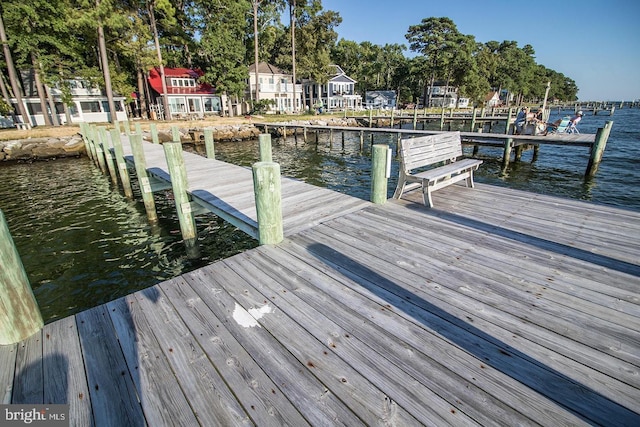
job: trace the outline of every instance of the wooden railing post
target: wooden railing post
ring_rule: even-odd
[[[278,163],[270,162],[257,162],[252,165],[254,185],[255,202],[258,224],[258,239],[260,245],[280,243],[284,239],[282,213],[281,188],[281,184],[280,167]]]
[[[272,152],[271,139],[271,135],[267,133],[268,134],[259,134],[259,144],[260,162],[272,162]]]
[[[155,207],[155,203],[148,174],[146,168],[146,161],[142,144],[142,135],[130,134],[129,137],[134,159],[135,168],[138,179],[143,200],[148,218],[151,223],[157,223],[158,221],[157,213]]]
[[[102,126],[98,128],[100,140],[102,145],[105,158],[106,165],[113,184],[117,186],[118,184],[117,174],[115,169],[113,155],[111,150],[111,146],[107,132],[106,127]]]
[[[0,345],[7,345],[14,344],[27,338],[43,328],[43,320],[21,260],[9,231],[3,212],[0,209],[0,258],[2,262],[2,268],[0,268],[0,306],[2,310],[0,317]]]
[[[105,159],[104,149],[102,144],[100,132],[96,126],[92,126],[94,144],[95,148],[95,152],[97,157],[98,165],[101,170],[103,174],[107,174],[107,169]]]
[[[189,197],[187,190],[188,186],[187,177],[182,150],[182,144],[179,142],[165,142],[163,146],[170,175],[176,209],[184,242],[188,252],[195,248],[197,243],[197,236],[196,225]]]
[[[178,127],[174,125],[175,126],[171,126],[172,136],[172,141],[175,142],[181,142],[180,132],[179,131]]]
[[[127,165],[124,159],[121,136],[119,129],[111,129],[110,133],[111,137],[111,142],[114,149],[115,160],[119,174],[125,195],[128,199],[133,199],[133,195],[130,178],[128,171]]]
[[[152,139],[152,142],[156,144],[159,144],[159,139],[157,125],[156,123],[151,123],[150,126],[150,131]]]
[[[372,167],[371,190],[371,202],[378,204],[382,204],[386,203],[387,199],[388,173],[388,166],[391,159],[391,155],[389,152],[389,147],[385,144],[375,144],[372,148]]]
[[[585,174],[585,179],[592,178],[596,173],[602,158],[613,123],[613,121],[606,121],[604,128],[599,128],[597,131],[594,143],[591,150],[590,156]]]
[[[213,134],[213,129],[211,128],[205,128],[204,131],[204,137],[206,154],[207,158],[214,159],[215,159],[215,148]]]

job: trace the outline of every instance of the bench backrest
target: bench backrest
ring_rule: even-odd
[[[405,171],[408,172],[413,169],[445,161],[454,161],[462,155],[462,150],[460,132],[456,131],[401,140],[401,160]]]

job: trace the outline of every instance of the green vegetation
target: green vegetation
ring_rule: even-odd
[[[249,65],[257,60],[268,62],[293,73],[297,80],[312,79],[321,83],[328,80],[329,64],[339,64],[357,83],[357,91],[362,94],[369,90],[396,90],[401,103],[414,102],[427,104],[431,87],[436,81],[458,87],[460,95],[480,105],[489,91],[508,91],[516,102],[536,102],[544,96],[547,81],[551,82],[550,98],[569,102],[577,98],[578,88],[573,80],[536,62],[534,48],[528,44],[520,48],[515,41],[477,43],[474,36],[461,34],[452,19],[429,17],[408,28],[406,35],[408,46],[397,44],[375,45],[369,42],[359,43],[338,38],[336,30],[342,20],[338,12],[323,9],[321,0],[125,0],[3,0],[0,6],[0,29],[5,30],[8,43],[0,62],[0,87],[5,100],[20,87],[10,73],[7,52],[11,54],[16,70],[34,70],[41,83],[37,90],[44,104],[48,87],[58,86],[70,102],[69,80],[79,77],[100,84],[112,100],[110,90],[126,96],[134,92],[144,93],[144,78],[152,66],[200,68],[203,72],[202,81],[213,85],[217,91],[239,99],[244,97]],[[141,99],[142,107],[151,100]]]

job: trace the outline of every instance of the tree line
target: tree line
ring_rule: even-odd
[[[402,102],[428,102],[431,87],[437,82],[457,87],[460,95],[480,104],[489,91],[509,91],[517,102],[534,101],[543,98],[547,82],[552,82],[549,97],[567,101],[576,100],[578,88],[573,80],[536,62],[534,48],[528,44],[520,48],[515,41],[477,43],[474,36],[460,33],[451,19],[431,17],[409,27],[405,36],[409,45],[361,43],[338,38],[337,28],[343,20],[337,11],[323,10],[321,0],[3,0],[0,6],[0,36],[3,46],[0,85],[6,109],[10,97],[20,98],[23,94],[18,70],[31,70],[44,112],[51,101],[50,87],[58,87],[62,92],[65,106],[71,103],[70,82],[77,77],[103,88],[113,112],[113,92],[126,96],[138,92],[142,111],[146,111],[150,100],[143,84],[151,67],[184,67],[202,70],[201,82],[211,84],[218,93],[239,99],[244,97],[249,64],[267,62],[293,74],[296,81],[308,79],[321,83],[327,82],[331,63],[339,65],[356,81],[359,94],[371,90],[395,90]],[[259,91],[254,94],[254,102],[259,100]]]

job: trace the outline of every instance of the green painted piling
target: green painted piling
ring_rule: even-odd
[[[140,189],[149,222],[154,223],[158,222],[157,213],[155,207],[155,203],[146,166],[146,161],[142,144],[143,144],[141,135],[130,134],[129,137],[134,159],[136,173],[140,184]]]
[[[369,111],[369,125],[370,129],[372,127],[373,115],[373,111],[371,108]]]
[[[589,179],[595,176],[602,158],[613,123],[613,121],[607,121],[603,128],[599,128],[596,134],[595,141],[592,147],[585,175],[585,179]]]
[[[364,131],[361,130],[360,133],[360,151],[362,151],[364,146]]]
[[[114,150],[115,160],[122,185],[126,197],[133,200],[133,194],[129,175],[127,165],[124,159],[124,157],[121,139],[121,135],[118,129],[112,129],[110,132],[112,145]]]
[[[170,176],[175,204],[181,231],[185,246],[189,249],[188,252],[197,245],[197,233],[195,220],[192,209],[187,190],[188,186],[187,177],[182,150],[182,144],[179,142],[166,142],[163,146]]]
[[[390,128],[393,128],[394,126],[394,118],[395,108],[392,108],[391,113],[390,124]]]
[[[87,134],[87,139],[89,146],[89,151],[91,154],[91,158],[96,166],[99,166],[96,150],[95,145],[96,147],[95,132],[95,125],[88,125],[87,128],[88,133]]]
[[[259,134],[259,146],[260,162],[272,162],[272,155],[271,134]]]
[[[444,127],[445,109],[443,106],[442,108],[440,122],[440,131],[442,131]]]
[[[93,160],[91,148],[89,142],[89,127],[87,123],[86,122],[82,122],[80,123],[81,135],[85,146],[85,150],[87,155],[89,159]]]
[[[413,130],[416,130],[417,126],[417,108],[414,108],[413,123]]]
[[[504,145],[504,149],[502,163],[502,175],[505,175],[510,161],[511,154],[513,142],[513,138],[509,138],[505,141]]]
[[[179,130],[177,126],[171,126],[172,137],[172,141],[175,142],[181,142],[181,139]]]
[[[142,135],[143,133],[141,125],[139,122],[135,122],[134,125],[135,133],[138,134]]]
[[[282,214],[281,187],[280,167],[278,163],[270,162],[257,162],[252,165],[254,185],[255,203],[258,222],[258,239],[260,245],[280,243],[284,239]]]
[[[105,161],[107,168],[113,184],[117,186],[118,182],[116,168],[114,161],[114,157],[113,153],[111,149],[111,144],[108,136],[106,127],[101,126],[96,129],[98,129],[99,137],[104,151]]]
[[[303,138],[305,143],[308,142],[307,133],[307,127],[303,127]]]
[[[152,142],[155,144],[159,144],[159,139],[157,125],[156,123],[151,123],[150,126],[150,131],[152,139]]]
[[[12,238],[2,210],[0,210],[0,258],[2,262],[2,268],[0,268],[0,307],[2,308],[0,318],[0,345],[8,345],[17,343],[40,331],[43,326],[43,320],[21,260]]]
[[[100,134],[96,126],[92,126],[92,130],[95,150],[96,158],[98,162],[98,165],[104,175],[107,173],[107,168],[106,164],[104,151],[101,139],[100,138]]]
[[[372,148],[372,168],[371,191],[371,202],[378,204],[384,204],[387,199],[387,190],[388,182],[387,165],[390,160],[389,157],[389,147],[385,144],[375,144]]]
[[[215,159],[215,148],[213,134],[213,129],[211,128],[205,128],[204,131],[205,149],[207,158],[214,159]]]
[[[477,114],[477,110],[474,106],[473,110],[471,124],[470,131],[473,132],[475,131],[476,121]]]

